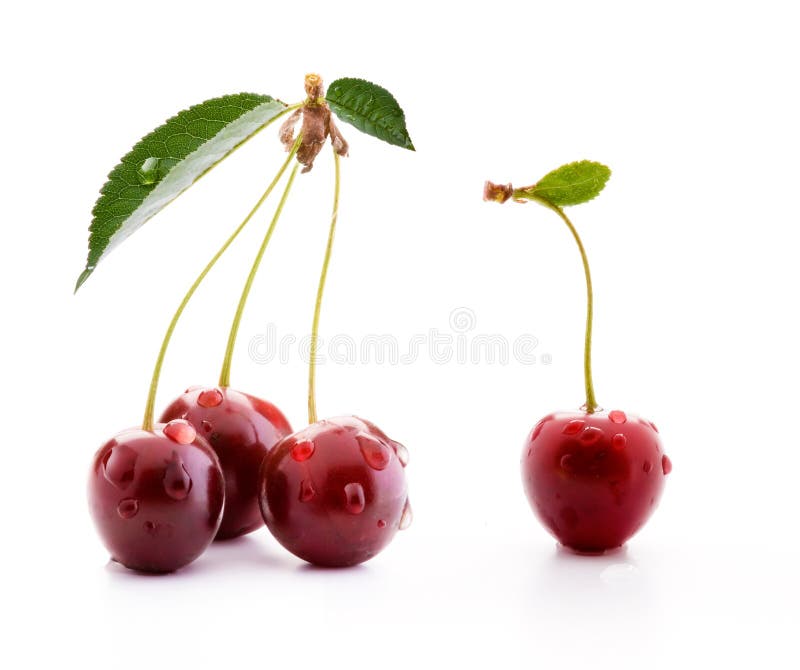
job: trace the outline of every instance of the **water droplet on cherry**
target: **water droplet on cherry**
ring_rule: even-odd
[[[624,424],[627,420],[627,416],[623,411],[617,410],[613,410],[608,414],[609,420],[613,423],[620,424]]]
[[[352,514],[360,514],[365,509],[365,495],[362,485],[358,483],[350,483],[345,485],[344,489],[345,497],[345,509]]]
[[[316,495],[316,491],[312,484],[310,480],[302,480],[301,482],[299,495],[298,498],[301,502],[308,502]]]
[[[204,432],[208,432],[207,433],[212,431],[212,424],[207,420],[202,420],[201,423],[201,427],[203,428]]]
[[[409,454],[407,449],[402,443],[392,441],[392,445],[396,455],[402,467],[406,467],[409,461]]]
[[[133,481],[137,456],[136,451],[125,445],[119,445],[112,448],[104,460],[104,475],[107,481],[123,491]]]
[[[387,467],[391,459],[391,453],[388,447],[378,440],[368,435],[358,435],[356,438],[362,455],[369,466],[376,470],[382,470]]]
[[[604,432],[600,428],[591,426],[593,427],[588,427],[581,433],[580,439],[582,443],[588,445],[596,443],[604,437]]]
[[[662,470],[664,475],[668,475],[672,470],[672,465],[671,461],[667,455],[662,455]]]
[[[377,527],[381,529],[385,528],[386,526],[387,525],[385,520],[380,519],[377,523]]]
[[[176,443],[185,445],[190,444],[196,439],[196,430],[189,422],[184,419],[175,419],[166,424],[163,429],[164,435]]]
[[[135,517],[139,510],[139,501],[134,498],[125,498],[120,501],[117,507],[117,511],[120,517],[124,519],[129,519]]]
[[[223,401],[223,394],[219,389],[214,388],[204,390],[198,395],[197,402],[201,407],[208,408],[218,407]]]
[[[536,439],[539,435],[544,425],[544,420],[540,420],[536,425],[531,435],[530,441],[531,440],[532,441]]]
[[[302,440],[294,445],[291,450],[291,456],[295,461],[300,462],[306,461],[313,455],[315,448],[313,441],[307,440]]]
[[[643,470],[645,473],[649,473],[652,469],[652,465],[650,461],[644,461],[643,466]]]
[[[567,423],[562,429],[562,433],[566,435],[574,435],[582,431],[586,423],[582,420],[572,420]]]
[[[560,465],[562,469],[568,472],[572,470],[573,464],[573,458],[572,454],[566,454],[561,457],[560,461]]]
[[[625,435],[621,433],[616,433],[612,438],[612,448],[619,450],[624,449],[627,443],[627,439]]]
[[[408,498],[405,503],[401,517],[398,525],[399,530],[404,530],[408,528],[411,524],[413,520],[413,514]]]
[[[163,481],[163,485],[166,492],[170,497],[176,500],[182,500],[187,497],[191,489],[192,481],[178,453],[173,451],[171,459],[167,461]]]

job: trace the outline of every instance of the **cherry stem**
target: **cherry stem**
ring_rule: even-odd
[[[299,145],[296,145],[268,187],[248,214],[211,259],[188,290],[168,326],[156,361],[149,389],[142,427],[146,431],[152,431],[154,424],[154,413],[155,403],[162,367],[169,344],[177,324],[182,314],[195,292],[206,276],[246,226],[270,194],[290,163]]]
[[[338,208],[340,188],[340,160],[339,155],[334,149],[335,180],[333,204],[331,219],[325,254],[321,271],[317,293],[312,326],[310,348],[310,355],[308,385],[308,418],[309,424],[316,423],[317,419],[315,385],[319,323],[322,302],[329,264],[333,246],[338,215]]]
[[[283,209],[296,175],[299,164],[295,164],[292,170],[271,222],[256,256],[244,286],[231,327],[219,380],[219,386],[224,387],[230,386],[230,374],[232,358],[243,313],[252,285]],[[302,137],[299,135],[295,142],[285,165],[292,159],[300,145]]]
[[[581,239],[576,229],[561,207],[534,196],[536,201],[555,212],[562,219],[569,229],[580,251],[585,274],[587,294],[587,304],[584,355],[584,371],[586,400],[585,411],[590,414],[595,412],[598,408],[595,396],[592,378],[591,361],[592,328],[593,316],[593,295],[591,275],[587,256]]]

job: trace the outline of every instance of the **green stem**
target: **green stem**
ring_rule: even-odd
[[[318,335],[321,306],[334,239],[336,225],[338,218],[338,207],[340,188],[340,161],[338,153],[334,149],[335,179],[334,195],[331,219],[325,254],[319,281],[314,312],[311,336],[310,356],[308,386],[308,414],[309,424],[314,424],[317,420],[315,389],[315,379]]]
[[[234,231],[205,267],[188,290],[169,324],[158,355],[151,380],[142,426],[143,430],[149,431],[153,430],[155,401],[161,372],[166,353],[175,328],[184,310],[195,292],[206,276],[246,226],[270,194],[288,166],[297,148],[295,148],[280,169],[275,177],[245,218]]]
[[[585,274],[587,297],[586,324],[584,350],[584,371],[586,400],[585,409],[587,413],[593,413],[598,409],[593,386],[591,366],[592,324],[593,320],[593,296],[591,276],[588,260],[582,241],[576,229],[561,207],[552,204],[542,199],[534,198],[538,202],[556,213],[562,219],[569,229],[580,251]]]
[[[230,385],[230,372],[233,353],[243,312],[254,280],[277,223],[279,219],[296,175],[299,164],[295,164],[292,170],[272,220],[256,256],[244,286],[242,292],[232,324],[228,340],[220,376],[219,385],[226,388]],[[289,161],[298,150],[302,136],[298,136],[288,158]]]

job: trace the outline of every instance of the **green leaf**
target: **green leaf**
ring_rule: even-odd
[[[329,86],[325,97],[332,111],[343,121],[352,125],[360,131],[394,145],[414,151],[414,148],[406,128],[404,113],[391,93],[382,87],[361,79],[351,78],[343,78],[335,81]]]
[[[605,165],[593,161],[583,160],[564,165],[547,174],[533,186],[515,193],[515,196],[530,197],[544,200],[556,206],[567,206],[580,204],[595,198],[603,189],[611,174],[611,170]]]
[[[93,219],[90,228],[88,256],[85,269],[77,280],[76,291],[88,278],[102,259],[153,216],[188,188],[204,174],[288,108],[284,103],[266,95],[240,93],[211,99],[180,112],[140,140],[111,172],[92,211]]]

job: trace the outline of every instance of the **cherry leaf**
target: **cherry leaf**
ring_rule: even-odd
[[[593,199],[602,191],[611,175],[611,170],[605,165],[587,160],[583,160],[564,165],[547,174],[533,186],[515,191],[513,197],[519,197],[544,200],[553,205],[560,206],[567,206],[581,204]]]
[[[182,111],[141,139],[111,172],[92,211],[93,219],[90,228],[88,256],[85,269],[77,279],[76,292],[88,278],[102,259],[152,217],[192,185],[197,180],[251,137],[288,109],[284,103],[266,95],[239,93],[211,99]]]
[[[343,78],[332,82],[328,88],[325,98],[331,110],[343,121],[352,125],[362,132],[394,145],[414,151],[414,147],[407,130],[404,113],[391,93],[382,87],[362,79],[350,78]]]

